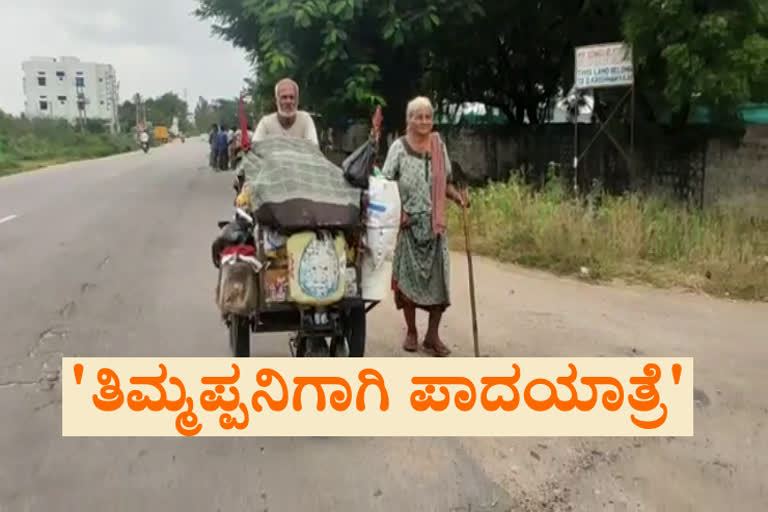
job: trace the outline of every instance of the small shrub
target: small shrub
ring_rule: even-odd
[[[550,179],[542,189],[536,190],[513,178],[505,183],[496,183],[471,192],[471,225],[472,247],[475,252],[505,261],[567,274],[579,273],[581,266],[589,268],[591,277],[637,280],[659,286],[683,286],[715,294],[768,301],[768,228],[734,211],[719,209],[704,211],[691,210],[659,198],[644,198],[630,194],[619,197],[600,197],[600,206],[570,198],[567,184],[558,178]],[[453,249],[464,249],[461,213],[452,207],[448,215]]]

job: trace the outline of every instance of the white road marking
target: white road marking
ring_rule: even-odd
[[[0,220],[0,224],[10,221],[18,217],[14,213],[14,215],[10,215],[1,219]]]

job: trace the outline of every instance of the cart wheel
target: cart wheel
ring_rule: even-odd
[[[307,350],[306,338],[297,336],[290,339],[293,347],[294,357],[300,358],[306,356],[306,348]]]
[[[325,337],[319,336],[308,336],[303,338],[304,353],[304,357],[329,357],[329,348]]]
[[[364,357],[366,341],[366,314],[363,307],[355,307],[350,309],[349,313],[344,320],[345,324],[344,329],[348,350],[348,357]]]
[[[250,357],[250,319],[246,316],[233,315],[230,320],[229,330],[230,338],[230,345],[232,353],[234,357]]]
[[[301,336],[294,339],[295,357],[328,357],[330,354],[328,344],[323,336],[316,337],[308,336]]]

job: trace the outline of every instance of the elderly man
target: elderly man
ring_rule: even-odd
[[[299,99],[299,88],[297,83],[288,77],[279,81],[275,87],[275,95],[277,112],[264,116],[258,124],[252,140],[256,142],[271,137],[277,137],[281,136],[301,138],[309,140],[315,144],[319,145],[315,124],[310,115],[306,112],[298,109]]]
[[[277,82],[275,89],[275,96],[277,112],[265,116],[259,121],[252,139],[253,143],[272,137],[292,137],[306,139],[319,146],[319,141],[315,125],[311,116],[306,112],[298,109],[299,99],[299,87],[297,83],[288,77]],[[234,189],[239,192],[244,182],[244,170],[240,167],[236,172]]]

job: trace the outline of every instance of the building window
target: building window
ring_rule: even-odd
[[[78,76],[77,78],[76,76],[75,85],[78,87],[84,87],[85,85],[84,77]]]
[[[103,82],[104,80],[101,76],[99,79],[99,82]]]
[[[38,76],[37,80],[39,86],[44,87],[46,86],[46,77],[44,76]]]
[[[59,79],[59,80],[63,80],[65,76],[65,72],[63,71],[58,71],[57,70],[56,75]]]
[[[42,111],[46,111],[48,108],[48,102],[44,100],[40,100],[39,105],[40,110]]]
[[[104,105],[105,102],[103,100],[99,102],[101,103],[99,104]]]
[[[66,102],[67,98],[68,97],[64,96],[60,95],[59,97],[58,95],[58,100],[62,103]]]

